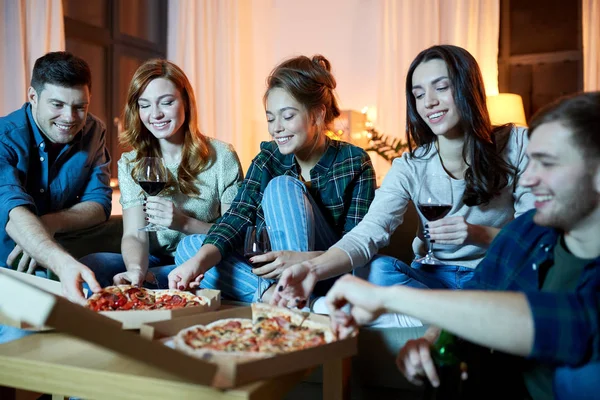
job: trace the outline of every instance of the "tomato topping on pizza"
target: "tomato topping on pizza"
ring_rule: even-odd
[[[317,346],[333,341],[334,337],[328,325],[319,324],[311,320],[306,320],[307,315],[283,308],[257,303],[252,305],[253,319],[229,319],[219,320],[205,326],[201,325],[193,326],[180,331],[175,338],[176,348],[195,356],[204,358],[208,355],[213,355],[229,357],[268,357],[276,354],[294,351]]]
[[[87,307],[95,311],[115,311],[138,310],[156,310],[158,309],[169,310],[208,304],[208,300],[203,297],[194,295],[190,293],[176,290],[152,290],[126,285],[106,287],[99,292],[94,294],[87,300]]]

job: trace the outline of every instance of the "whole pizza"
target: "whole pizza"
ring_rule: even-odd
[[[207,358],[214,356],[221,357],[252,358],[270,357],[277,354],[295,351],[317,346],[331,342],[335,340],[334,335],[328,325],[318,323],[306,319],[307,315],[290,309],[272,306],[261,303],[253,303],[252,308],[252,319],[234,318],[215,321],[207,325],[196,325],[180,331],[174,338],[175,347],[188,354],[196,357]]]
[[[171,290],[152,290],[129,285],[119,285],[106,287],[94,294],[87,300],[86,307],[96,311],[115,311],[138,310],[169,310],[204,305],[208,304],[208,299],[204,297],[194,295],[188,292],[170,289]]]

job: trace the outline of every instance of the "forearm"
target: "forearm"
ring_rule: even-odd
[[[142,240],[138,237],[128,235],[124,235],[121,244],[121,250],[125,266],[128,271],[138,269],[145,273],[148,269],[149,248],[147,240]]]
[[[49,269],[60,276],[60,268],[74,260],[54,239],[52,235],[42,221],[35,215],[25,207],[16,207],[9,212],[9,220],[6,226],[6,232],[13,240],[39,264]]]
[[[209,244],[204,244],[196,254],[189,260],[196,264],[200,267],[201,273],[205,272],[220,262],[222,258],[221,254],[219,250],[216,246]]]
[[[318,281],[341,275],[352,270],[352,264],[350,259],[346,252],[338,248],[333,247],[322,254],[308,261],[310,264],[311,271],[316,275]]]
[[[102,206],[98,203],[91,201],[76,204],[69,208],[57,212],[44,215],[40,218],[47,227],[50,232],[57,233],[61,233],[70,232],[94,226],[106,221],[106,215]]]
[[[528,356],[532,351],[534,339],[534,324],[531,310],[525,296],[517,292],[461,291],[423,290],[400,286],[381,288],[382,304],[386,312],[407,314],[449,331],[477,344],[521,356]]]
[[[490,245],[491,243],[500,231],[500,229],[492,227],[482,225],[478,225],[470,224],[470,228],[471,232],[470,234],[472,241],[478,244]]]
[[[181,232],[187,235],[196,234],[205,234],[209,231],[213,224],[214,223],[207,223],[191,217],[187,217],[182,227]]]

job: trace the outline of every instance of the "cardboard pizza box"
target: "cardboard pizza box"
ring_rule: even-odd
[[[168,320],[177,317],[207,312],[217,310],[221,304],[220,290],[200,289],[195,293],[207,298],[208,302],[206,305],[173,310],[140,310],[118,311],[105,311],[100,313],[120,323],[123,329],[138,329],[145,323]],[[30,284],[55,295],[62,296],[62,291],[60,282],[3,268],[0,268],[0,272]],[[32,326],[26,322],[12,319],[0,314],[0,324],[12,326],[22,329],[34,331],[42,331],[54,329],[47,326]]]
[[[121,324],[105,316],[73,303],[62,297],[35,286],[25,280],[17,278],[12,274],[0,273],[0,313],[13,320],[23,321],[33,326],[49,326],[78,338],[98,345],[125,356],[169,372],[178,376],[190,382],[206,385],[212,385],[216,374],[216,366],[208,363],[200,363],[195,359],[159,343],[142,338],[138,334],[121,329]]]
[[[20,272],[6,268],[0,268],[0,273],[27,283],[33,286],[58,296],[62,296],[62,291],[60,282]],[[0,324],[16,327],[22,329],[33,331],[44,331],[54,329],[48,326],[35,326],[21,320],[12,318],[4,314],[0,313]]]
[[[195,292],[195,293],[208,299],[208,303],[204,305],[172,310],[138,310],[116,311],[103,311],[99,313],[119,322],[122,324],[122,329],[139,329],[144,324],[154,322],[170,320],[179,317],[204,313],[217,310],[221,304],[220,290],[202,289]]]
[[[336,341],[324,345],[262,359],[250,360],[235,360],[229,359],[208,361],[201,359],[194,359],[198,365],[217,365],[217,371],[212,385],[222,389],[234,387],[263,379],[275,377],[293,372],[311,368],[325,363],[329,360],[351,357],[357,353],[357,337],[351,337],[346,339]],[[205,325],[218,320],[228,318],[252,318],[252,312],[251,307],[236,307],[220,311],[177,318],[171,320],[152,323],[143,325],[140,330],[140,335],[148,339],[158,341],[166,346],[172,346],[170,338],[176,335],[182,329],[199,324]],[[307,319],[320,323],[329,324],[329,316],[311,314]]]

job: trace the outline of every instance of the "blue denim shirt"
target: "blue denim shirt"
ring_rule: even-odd
[[[14,242],[5,231],[9,213],[14,207],[25,206],[38,216],[63,210],[82,202],[92,201],[100,204],[104,209],[107,219],[111,212],[112,190],[109,185],[110,175],[109,169],[110,157],[105,145],[106,131],[104,124],[90,113],[82,130],[76,136],[72,142],[63,147],[53,164],[49,164],[46,146],[49,142],[40,131],[33,118],[30,104],[26,103],[22,108],[0,119],[0,227],[0,266],[6,267],[6,259],[15,246]]]
[[[536,210],[531,210],[513,221],[503,228],[494,240],[485,257],[475,270],[472,280],[466,283],[463,289],[517,291],[525,293],[531,309],[534,321],[535,333],[533,349],[528,358],[545,364],[574,366],[600,360],[600,256],[585,266],[574,292],[542,292],[539,272],[544,263],[553,263],[554,249],[562,233],[552,228],[539,226],[532,221]]]

